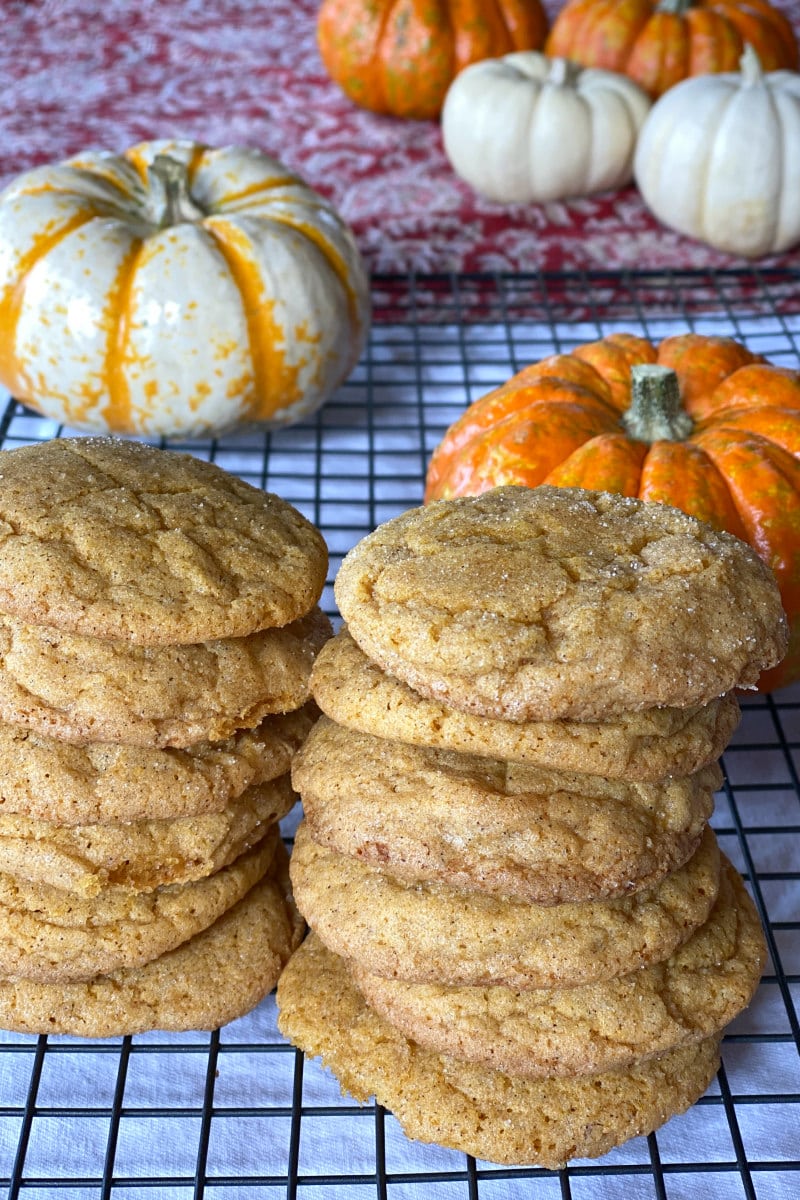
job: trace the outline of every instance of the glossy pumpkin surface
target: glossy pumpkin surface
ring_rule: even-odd
[[[474,62],[520,50],[541,48],[547,31],[547,19],[540,0],[323,0],[319,11],[317,28],[319,51],[329,75],[355,103],[373,111],[407,118],[426,119],[438,117],[449,84],[463,68]]]
[[[317,409],[354,366],[366,338],[370,309],[368,279],[351,233],[331,205],[274,159],[246,147],[211,148],[191,142],[159,141],[136,145],[121,155],[90,153],[21,174],[0,196],[0,382],[29,406],[74,428],[97,432],[206,436],[243,423],[288,424]]]
[[[534,487],[543,483],[608,491],[673,505],[750,543],[775,573],[790,623],[790,649],[783,664],[762,676],[761,690],[770,690],[800,678],[800,373],[770,364],[732,339],[687,334],[669,338],[657,345],[631,334],[619,333],[526,367],[502,386],[473,403],[449,429],[429,460],[425,502],[484,492],[496,486],[513,484]],[[632,407],[632,373],[642,364],[658,364],[675,372],[678,404],[659,425]]]
[[[736,71],[746,42],[753,46],[765,71],[783,68],[798,69],[798,46],[788,18],[766,0],[569,0],[556,18],[546,44],[547,54],[568,57],[581,64],[625,73],[655,98],[688,76]]]

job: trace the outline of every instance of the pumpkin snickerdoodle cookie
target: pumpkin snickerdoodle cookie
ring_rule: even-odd
[[[217,741],[231,737],[238,729],[257,726],[265,715],[293,710],[306,703],[312,660],[331,633],[330,620],[318,608],[285,627],[265,629],[242,637],[147,647],[127,642],[103,640],[18,622],[0,614],[0,720],[50,736],[73,741],[112,741],[148,747],[188,747],[200,741]]]
[[[631,1137],[650,1132],[676,1113],[683,1112],[704,1093],[719,1065],[719,1037],[715,1036],[627,1068],[575,1078],[524,1079],[424,1049],[408,1039],[367,1005],[343,962],[311,934],[291,959],[278,984],[279,1028],[309,1055],[318,1056],[334,1071],[344,1089],[363,1102],[374,1097],[393,1112],[408,1136],[458,1149],[479,1158],[503,1164],[535,1164],[555,1170],[573,1157],[598,1156]]]
[[[241,480],[211,463],[132,441],[109,437],[59,439],[0,453],[0,610],[25,624],[39,624],[92,637],[151,645],[198,642],[249,635],[260,629],[286,625],[307,614],[321,595],[327,568],[327,551],[322,536],[292,505]]]
[[[720,892],[707,921],[668,959],[620,977],[573,988],[521,991],[500,986],[477,988],[411,983],[372,975],[356,962],[348,965],[366,1001],[392,1025],[414,1041],[432,1050],[523,1077],[574,1075],[622,1069],[680,1046],[720,1033],[750,1002],[764,967],[766,950],[758,916],[738,873],[724,860]]]
[[[751,1000],[766,952],[755,909],[707,823],[722,776],[716,761],[739,719],[734,689],[753,686],[786,650],[787,630],[774,577],[750,547],[676,510],[604,493],[542,487],[508,488],[410,511],[369,533],[345,558],[334,587],[346,627],[316,659],[310,688],[324,714],[293,761],[293,781],[305,804],[290,867],[295,896],[313,932],[291,961],[278,989],[279,1027],[295,1044],[324,1061],[358,1100],[374,1097],[393,1112],[408,1135],[501,1163],[557,1167],[576,1156],[601,1154],[630,1137],[652,1130],[699,1098],[716,1070],[723,1027]]]
[[[172,949],[209,926],[238,901],[268,872],[281,841],[274,826],[257,846],[217,872],[199,880],[140,893],[108,887],[95,897],[84,898],[46,884],[35,884],[13,877],[0,875],[0,978],[24,978],[50,983],[86,979],[126,967],[138,967]]]
[[[309,703],[292,712],[268,716],[253,730],[239,730],[223,741],[198,743],[184,749],[141,747],[109,742],[70,743],[0,722],[0,815],[11,813],[64,826],[171,820],[221,812],[249,788],[274,780],[288,772],[294,754],[312,726],[318,711]]]
[[[344,559],[335,584],[336,598],[351,635],[372,661],[422,694],[479,715],[519,721],[569,719],[589,721],[662,705],[681,707],[706,703],[738,687],[754,687],[762,670],[778,662],[787,648],[787,626],[774,576],[748,545],[677,510],[613,494],[543,486],[532,489],[511,486],[406,512],[370,533]]]
[[[669,774],[688,775],[717,760],[738,725],[741,711],[733,693],[690,708],[654,707],[591,723],[568,720],[520,722],[494,719],[463,711],[419,693],[379,668],[363,652],[344,628],[321,649],[312,669],[311,689],[320,708],[339,725],[387,739],[552,768],[631,780],[658,780]]]
[[[82,896],[97,896],[107,887],[140,893],[201,879],[225,867],[257,844],[271,827],[290,811],[296,800],[287,774],[275,780],[250,787],[220,811],[173,819],[65,826],[10,813],[0,813],[0,874],[47,885]]]
[[[0,979],[0,1025],[7,1029],[27,1033],[48,1032],[95,1038],[132,1034],[154,1029],[180,1031],[213,1029],[248,1012],[272,990],[287,960],[300,942],[305,926],[292,901],[288,878],[288,858],[281,845],[267,874],[208,928],[143,966],[122,969],[83,981],[47,983],[26,979]]]
[[[63,439],[0,454],[0,1022],[32,1032],[71,1031],[91,1036],[216,1023],[246,1011],[270,989],[301,934],[302,920],[289,899],[288,866],[278,823],[296,802],[288,769],[317,711],[308,698],[312,660],[333,630],[318,605],[327,573],[327,550],[321,534],[292,505],[194,457],[111,437]]]
[[[572,986],[612,978],[668,957],[708,918],[719,888],[720,858],[716,840],[709,827],[690,861],[653,887],[623,897],[546,907],[477,892],[468,893],[434,882],[406,886],[392,876],[312,842],[305,824],[299,825],[290,868],[296,903],[310,926],[333,952],[361,964],[372,973],[410,981],[476,985],[502,984],[517,988]]]
[[[411,745],[349,730],[322,717],[293,761],[293,784],[302,795],[307,829],[314,841],[376,867],[407,883],[436,880],[455,888],[503,895],[540,904],[555,904],[624,894],[649,886],[684,864],[696,849],[714,805],[713,794],[722,784],[722,774],[716,763],[688,778],[668,777],[656,782],[628,782],[584,774],[559,772],[503,760]]]

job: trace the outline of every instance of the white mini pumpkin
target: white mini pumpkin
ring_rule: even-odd
[[[363,347],[369,324],[369,283],[352,235],[331,205],[274,159],[247,147],[210,148],[190,142],[156,141],[133,146],[123,154],[90,153],[23,173],[0,194],[0,382],[34,410],[79,429],[142,435],[209,435],[245,422],[288,424],[316,410],[353,367]]]
[[[445,150],[454,171],[484,197],[504,203],[532,203],[577,197],[621,186],[630,181],[636,137],[652,102],[627,76],[599,69],[585,69],[562,58],[549,58],[539,52],[519,52],[473,64],[457,75],[446,95],[442,116],[442,131]]]
[[[800,73],[785,70],[763,73],[756,52],[748,44],[741,60],[741,72],[692,77],[671,88],[655,103],[642,129],[634,160],[635,179],[645,204],[663,224],[728,253],[755,258],[785,250],[800,241]]]

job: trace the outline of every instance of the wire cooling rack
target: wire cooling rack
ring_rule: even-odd
[[[577,1161],[561,1172],[499,1168],[458,1153],[407,1141],[390,1113],[343,1098],[333,1078],[285,1044],[277,1030],[272,996],[247,1017],[211,1034],[152,1034],[99,1041],[0,1034],[0,1176],[8,1197],[90,1199],[303,1197],[307,1200],[353,1200],[373,1196],[396,1200],[530,1200],[630,1198],[634,1200],[796,1200],[800,1195],[800,811],[800,688],[745,701],[742,724],[724,758],[726,778],[713,821],[723,848],[746,877],[766,928],[771,960],[755,1000],[726,1035],[719,1078],[691,1112],[595,1161]],[[687,329],[735,336],[778,364],[800,364],[800,274],[747,272],[488,277],[383,278],[375,281],[375,323],[362,362],[316,418],[292,429],[170,445],[209,459],[291,501],[321,528],[331,549],[331,572],[322,603],[335,618],[332,581],[343,553],[378,523],[420,502],[427,456],[462,407],[530,361],[621,328],[656,337]],[[0,440],[6,448],[71,432],[29,413],[11,401],[0,423]],[[283,828],[290,843],[297,810]]]

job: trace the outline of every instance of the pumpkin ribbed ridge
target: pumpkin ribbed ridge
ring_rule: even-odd
[[[205,230],[226,262],[228,270],[241,297],[243,314],[248,334],[249,352],[252,363],[252,377],[244,402],[247,415],[254,418],[272,416],[269,399],[278,395],[284,382],[285,364],[279,348],[284,340],[274,321],[271,306],[265,298],[257,269],[252,261],[248,262],[246,234],[231,221],[215,217],[205,223]],[[295,380],[292,400],[298,398]]]
[[[557,15],[546,43],[547,54],[568,57],[585,66],[599,67],[627,74],[653,97],[658,97],[686,77],[735,70],[745,43],[752,43],[766,70],[798,69],[798,46],[792,27],[781,12],[765,0],[615,0],[569,0]]]
[[[61,228],[42,233],[19,262],[12,277],[0,297],[0,382],[14,395],[24,393],[30,385],[25,378],[25,368],[15,355],[16,330],[24,300],[26,279],[38,262],[65,239],[94,220],[94,214],[90,210],[67,219]],[[41,194],[47,189],[37,189],[30,194]]]
[[[137,267],[143,248],[143,242],[133,244],[119,271],[115,288],[108,296],[107,316],[108,342],[106,357],[106,377],[108,381],[108,400],[102,412],[111,431],[125,431],[130,428],[131,416],[131,396],[124,366],[128,341],[131,313],[131,291]]]
[[[470,63],[500,56],[512,51],[539,48],[544,40],[548,22],[541,0],[432,0],[422,5],[409,0],[322,0],[317,19],[317,40],[322,60],[329,75],[352,101],[373,111],[409,118],[430,119],[439,115],[447,88],[457,74]]]

